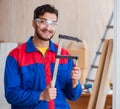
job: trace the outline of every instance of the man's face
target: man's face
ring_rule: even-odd
[[[51,13],[45,13],[44,15],[39,17],[40,18],[35,20],[36,24],[35,29],[35,35],[40,39],[46,41],[50,40],[54,35],[56,31],[57,21],[57,16],[55,14]]]

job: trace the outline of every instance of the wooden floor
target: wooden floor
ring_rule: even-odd
[[[82,94],[80,98],[76,101],[72,102],[74,101],[68,101],[70,105],[71,109],[87,109],[88,104],[90,96],[90,94]],[[112,95],[110,94],[108,95],[107,96],[107,97],[104,109],[113,109],[111,108],[112,106]]]

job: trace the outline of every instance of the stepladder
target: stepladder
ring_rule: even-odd
[[[103,46],[105,41],[106,38],[107,40],[107,35],[110,29],[113,29],[112,21],[113,19],[113,11],[112,13],[109,20],[104,32],[100,42],[97,51],[96,49],[95,58],[94,56],[91,66],[90,64],[90,68],[88,72],[88,75],[87,75],[85,84],[90,83],[92,83],[93,85],[95,78],[92,78],[92,73],[96,72],[98,68],[98,65],[100,57],[102,53]]]

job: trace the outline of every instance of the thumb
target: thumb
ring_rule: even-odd
[[[52,82],[46,86],[48,87],[46,88],[52,88]]]

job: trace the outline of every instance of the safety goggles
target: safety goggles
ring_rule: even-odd
[[[52,26],[50,27],[55,28],[57,26],[57,22],[55,21],[50,20],[43,18],[38,18],[40,19],[36,18],[35,20],[37,25],[40,26]]]

